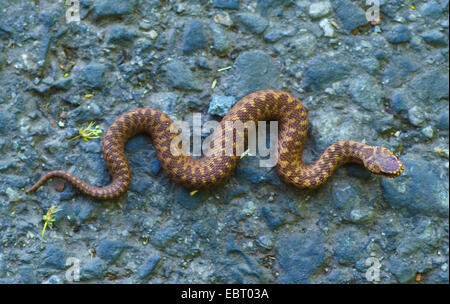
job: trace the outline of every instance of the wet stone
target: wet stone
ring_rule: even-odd
[[[311,18],[315,19],[323,17],[329,14],[332,10],[332,8],[330,2],[326,1],[322,1],[314,3],[313,3],[309,6],[309,10],[308,12],[311,17]]]
[[[430,17],[435,19],[438,18],[442,10],[438,2],[434,1],[428,1],[421,7],[421,11],[422,15],[426,17]],[[448,3],[447,6],[448,8]]]
[[[102,64],[94,63],[90,63],[82,69],[81,74],[81,79],[86,87],[96,89],[100,89],[104,86],[104,82],[105,66]]]
[[[226,115],[234,104],[236,103],[236,99],[234,97],[230,96],[225,96],[215,95],[211,97],[213,98],[212,99],[208,109],[208,114],[220,116],[222,117]]]
[[[239,9],[239,0],[214,0],[213,7],[217,8],[226,9]]]
[[[261,34],[266,29],[269,24],[267,20],[264,18],[256,14],[250,13],[239,13],[241,14],[237,14],[237,19],[240,24],[248,31],[253,34]]]
[[[325,251],[323,244],[323,236],[315,232],[311,232],[306,234],[293,234],[285,236],[278,241],[275,248],[277,260],[279,261],[281,268],[281,272],[279,280],[280,283],[294,284],[311,283],[311,278],[324,263]],[[298,265],[303,265],[303,267],[298,267]]]
[[[333,7],[338,17],[346,30],[351,31],[359,27],[367,24],[368,22],[366,18],[365,13],[362,9],[352,2],[347,0],[341,0],[337,1],[332,1]]]
[[[109,43],[119,44],[123,45],[127,45],[134,40],[134,38],[138,35],[135,31],[127,29],[126,27],[119,25],[113,25],[107,29],[106,37],[106,41]]]
[[[80,280],[82,281],[86,281],[90,280],[97,279],[103,280],[106,274],[106,265],[98,258],[94,258],[87,263],[83,263],[81,268],[80,271]]]
[[[130,246],[126,244],[118,241],[106,240],[101,240],[97,249],[97,253],[100,258],[109,264],[111,264],[115,262],[119,257],[123,251],[125,249],[129,247]]]
[[[389,261],[390,267],[389,265],[389,270],[393,273],[399,283],[407,283],[413,281],[416,273],[411,265],[395,257],[391,257]]]
[[[52,246],[43,251],[42,258],[43,262],[42,265],[46,267],[49,267],[55,269],[63,269],[67,266],[65,265],[66,261],[66,258],[67,254],[62,250]]]
[[[205,34],[203,28],[203,24],[198,20],[192,19],[189,24],[186,33],[184,37],[183,48],[182,47],[183,54],[189,54],[197,50],[201,49],[205,47],[207,43],[207,38]]]
[[[285,224],[286,220],[284,215],[283,212],[280,207],[261,207],[261,212],[264,218],[265,218],[268,225],[271,230],[274,230]]]
[[[198,83],[193,74],[186,64],[181,61],[177,60],[173,60],[166,65],[166,78],[169,84],[174,88],[185,90],[200,90],[200,87]]]
[[[147,278],[153,273],[161,258],[159,255],[155,255],[155,256],[150,257],[139,270],[138,274],[141,279],[145,279]]]
[[[405,172],[402,175],[394,180],[386,179],[381,179],[381,185],[384,191],[383,193],[384,197],[390,206],[395,209],[406,208],[412,215],[417,213],[434,216],[448,217],[449,204],[448,203],[448,186],[444,181],[439,168],[430,163],[408,159],[404,159]]]
[[[410,41],[412,36],[410,31],[407,26],[403,25],[396,25],[387,33],[386,38],[390,43],[396,44],[401,43],[405,43]]]
[[[265,89],[276,88],[279,86],[280,80],[279,72],[277,67],[270,56],[264,52],[260,51],[248,51],[240,54],[235,63],[238,78],[234,88],[236,92],[235,97],[240,98],[252,92]]]
[[[330,84],[343,78],[347,75],[350,69],[346,64],[332,60],[322,57],[315,57],[307,62],[305,72],[305,89],[309,91],[316,89],[321,89],[326,88]]]
[[[93,5],[94,13],[94,18],[99,19],[105,17],[118,17],[124,15],[130,14],[133,10],[136,4],[136,0],[96,0]]]
[[[211,24],[211,30],[213,41],[213,47],[216,52],[221,53],[225,52],[231,48],[231,43],[228,38],[225,31],[220,26],[215,24]]]
[[[27,284],[35,284],[37,283],[36,276],[35,272],[31,266],[23,266],[19,268],[19,273],[21,277],[22,281],[22,283]]]

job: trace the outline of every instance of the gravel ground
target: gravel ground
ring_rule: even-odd
[[[410,283],[448,283],[449,153],[449,43],[448,0],[412,1],[380,0],[381,22],[373,25],[365,18],[366,1],[222,0],[172,1],[80,0],[80,22],[66,23],[64,0],[0,0],[0,225],[0,283],[68,283],[78,262],[81,282],[140,283]],[[202,112],[204,120],[219,120],[238,99],[253,91],[272,88],[284,90],[301,99],[309,113],[310,129],[304,161],[313,161],[330,143],[346,138],[386,147],[399,154],[406,170],[400,178],[386,179],[372,175],[358,165],[345,166],[325,185],[314,191],[300,191],[282,183],[273,169],[259,168],[257,157],[244,157],[231,179],[225,185],[193,195],[170,181],[161,169],[149,137],[141,135],[129,141],[126,147],[133,172],[132,184],[127,194],[116,201],[99,202],[86,197],[67,184],[61,192],[61,181],[53,180],[33,195],[26,195],[23,190],[49,170],[64,169],[97,186],[108,184],[110,179],[101,154],[101,139],[68,141],[93,120],[104,130],[121,114],[142,105],[161,109],[175,119],[189,120],[192,112]],[[42,216],[53,206],[59,208],[52,227],[47,228],[41,249]]]

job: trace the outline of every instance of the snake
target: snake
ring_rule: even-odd
[[[104,135],[102,147],[103,157],[112,179],[108,185],[101,187],[95,187],[72,174],[64,171],[52,171],[44,175],[30,188],[26,192],[33,192],[50,179],[56,177],[66,180],[82,193],[98,200],[110,200],[118,198],[128,189],[131,179],[131,172],[125,152],[125,145],[128,140],[139,133],[146,133],[150,135],[156,151],[156,155],[163,169],[171,180],[185,188],[197,190],[214,187],[224,182],[231,176],[242,156],[235,153],[226,153],[226,140],[231,140],[235,152],[239,136],[244,136],[247,143],[248,129],[227,131],[238,121],[244,123],[263,121],[278,121],[278,131],[276,148],[277,156],[275,167],[278,174],[284,182],[300,189],[314,189],[326,183],[336,169],[349,162],[361,164],[372,173],[391,178],[401,175],[404,168],[397,156],[387,148],[379,146],[372,146],[352,140],[341,140],[329,145],[316,160],[309,164],[302,162],[302,155],[308,132],[308,119],[306,110],[300,101],[289,93],[277,90],[262,90],[249,94],[238,101],[222,119],[212,135],[208,153],[199,158],[194,158],[183,150],[183,144],[176,140],[181,131],[170,117],[162,111],[150,107],[134,109],[122,115],[113,122]]]

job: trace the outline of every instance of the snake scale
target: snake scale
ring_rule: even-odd
[[[287,183],[301,189],[313,189],[325,183],[337,168],[348,162],[352,162],[362,164],[373,173],[388,177],[397,177],[403,172],[403,165],[393,153],[384,147],[371,146],[350,140],[336,142],[327,147],[317,160],[310,164],[302,163],[302,153],[308,130],[308,120],[306,110],[298,99],[288,93],[276,90],[264,90],[249,94],[236,103],[220,122],[221,127],[214,131],[212,138],[224,139],[225,135],[226,121],[256,122],[273,120],[278,121],[278,158],[276,169],[281,178]],[[102,149],[107,168],[112,177],[111,183],[104,187],[94,187],[77,177],[64,171],[52,171],[41,177],[26,193],[34,191],[51,178],[58,177],[66,180],[83,193],[97,199],[105,200],[118,198],[129,188],[131,172],[125,153],[124,145],[130,138],[139,133],[147,133],[151,136],[159,160],[163,169],[173,181],[189,189],[199,189],[212,187],[224,182],[229,178],[238,163],[240,156],[224,155],[224,145],[215,145],[211,147],[213,153],[198,159],[185,154],[173,155],[170,149],[171,142],[178,134],[170,131],[174,123],[164,112],[151,108],[138,108],[122,115],[109,127],[104,137]]]

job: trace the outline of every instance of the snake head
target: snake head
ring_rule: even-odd
[[[403,165],[395,154],[389,150],[383,147],[374,147],[371,155],[364,160],[364,164],[368,170],[375,174],[393,178],[401,175],[404,169]]]

